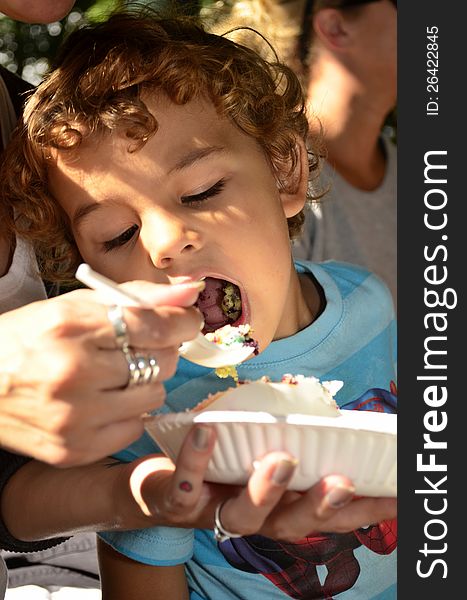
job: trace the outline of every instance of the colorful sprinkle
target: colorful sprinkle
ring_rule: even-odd
[[[194,489],[193,488],[192,484],[188,481],[182,481],[179,485],[179,487],[182,491],[186,492],[190,492]]]

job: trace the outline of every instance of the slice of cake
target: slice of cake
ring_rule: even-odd
[[[226,325],[214,331],[204,334],[207,340],[216,344],[223,348],[231,348],[236,346],[249,347],[254,355],[258,355],[258,344],[251,336],[251,328],[249,324],[244,324],[235,327],[230,325]],[[238,383],[238,374],[235,365],[226,365],[216,369],[216,375],[221,378],[226,378],[230,376]]]
[[[269,378],[264,377],[256,381],[245,381],[225,391],[210,395],[191,410],[198,412],[206,410],[213,411],[243,411],[266,412],[280,416],[285,416],[291,414],[299,414],[330,417],[336,417],[340,415],[340,411],[333,397],[344,384],[340,381],[320,382],[317,378],[286,374],[280,382],[272,382]]]

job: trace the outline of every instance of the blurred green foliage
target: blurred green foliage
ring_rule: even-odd
[[[59,22],[45,25],[19,23],[8,18],[0,13],[0,65],[17,74],[35,86],[41,81],[59,47],[64,36],[78,26],[88,22],[94,22],[104,20],[109,13],[121,6],[134,3],[133,0],[78,0],[69,15]],[[158,7],[176,6],[184,12],[190,14],[198,12],[202,6],[208,4],[213,0],[138,0],[137,5],[151,5]]]
[[[59,46],[64,36],[78,26],[86,22],[99,20],[104,15],[117,7],[123,0],[77,0],[75,6],[68,16],[61,21],[45,25],[35,24],[27,24],[14,21],[0,14],[0,64],[9,70],[19,75],[24,79],[35,85],[40,82]]]
[[[0,64],[34,85],[40,83],[65,35],[78,26],[88,22],[94,22],[104,20],[110,12],[122,6],[134,4],[139,5],[143,4],[161,8],[176,8],[187,14],[195,14],[205,8],[223,11],[235,0],[77,0],[70,14],[61,21],[47,25],[27,24],[16,22],[0,14]],[[397,117],[395,109],[387,118],[385,126],[387,132],[396,142],[397,122]]]

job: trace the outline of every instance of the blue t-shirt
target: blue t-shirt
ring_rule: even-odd
[[[145,564],[162,566],[185,563],[191,600],[236,600],[301,598],[305,599],[338,597],[347,600],[388,600],[396,597],[396,544],[395,521],[346,534],[325,534],[306,538],[298,543],[283,543],[260,536],[250,536],[216,543],[212,531],[161,527],[121,532],[102,532],[101,537],[120,553]],[[237,367],[240,380],[254,380],[266,375],[277,381],[286,373],[314,376],[322,380],[343,380],[344,385],[335,398],[340,407],[359,408],[365,404],[377,410],[394,410],[396,370],[396,328],[392,299],[385,285],[376,277],[360,267],[331,261],[319,264],[296,262],[298,273],[311,272],[323,288],[326,299],[326,308],[311,325],[288,338],[275,341],[259,355]],[[232,380],[219,379],[211,369],[198,366],[181,359],[176,375],[166,384],[167,400],[160,412],[181,411],[194,406],[209,394],[232,386]],[[159,450],[148,434],[144,436],[116,456],[124,462]]]

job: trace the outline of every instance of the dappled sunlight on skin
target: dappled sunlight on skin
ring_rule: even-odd
[[[223,211],[218,211],[214,210],[212,213],[212,217],[216,222],[218,224],[222,224],[230,222],[228,221],[238,222],[251,223],[251,218],[247,210],[242,210],[234,204],[226,206]]]
[[[158,129],[138,151],[128,152],[128,139],[117,135],[100,137],[97,146],[92,150],[92,137],[73,153],[71,162],[59,155],[55,166],[49,170],[50,187],[72,222],[72,230],[83,259],[97,271],[116,281],[127,279],[144,279],[158,283],[184,277],[195,279],[211,277],[234,282],[241,287],[250,310],[251,325],[262,350],[277,336],[284,337],[304,326],[303,318],[298,325],[296,305],[305,309],[307,324],[312,318],[291,261],[289,236],[286,218],[302,210],[305,199],[307,173],[301,163],[290,177],[294,178],[293,191],[280,190],[270,161],[256,141],[242,132],[228,119],[219,117],[213,105],[200,100],[192,101],[185,105],[176,105],[156,95],[145,100],[158,123]],[[305,294],[317,292],[307,289]],[[304,144],[300,151],[305,156]],[[275,259],[271,261],[271,248]]]
[[[144,515],[150,517],[154,516],[154,505],[149,506],[145,497],[143,490],[149,478],[156,476],[158,479],[167,478],[172,475],[175,470],[175,466],[171,460],[163,456],[153,458],[149,458],[140,463],[134,470],[130,478],[130,489],[135,500],[141,509]]]

